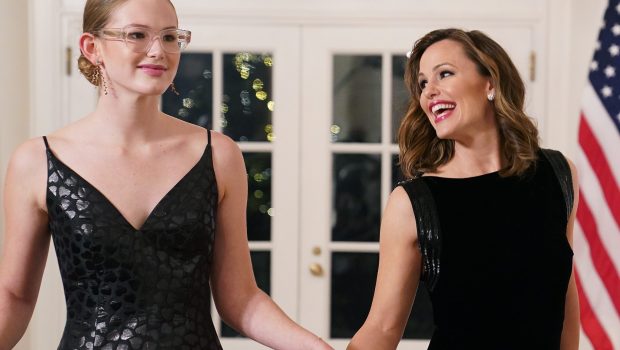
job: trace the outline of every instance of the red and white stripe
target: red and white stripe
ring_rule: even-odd
[[[579,174],[580,190],[580,198],[574,230],[574,244],[576,276],[580,300],[582,331],[580,349],[607,350],[620,350],[620,187],[620,136],[616,127],[592,87],[588,83],[583,96],[579,133],[579,149],[576,161]]]

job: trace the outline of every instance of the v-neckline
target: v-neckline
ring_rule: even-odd
[[[55,160],[70,171],[77,177],[89,186],[104,199],[104,200],[121,219],[124,223],[135,232],[140,232],[144,230],[151,218],[165,200],[200,164],[205,157],[210,145],[208,142],[201,156],[187,172],[167,191],[149,212],[141,225],[137,228],[131,223],[115,204],[96,186],[82,176],[76,171],[57,157],[51,149],[52,148],[47,148],[47,153]]]

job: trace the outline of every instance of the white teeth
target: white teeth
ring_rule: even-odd
[[[455,108],[456,105],[455,104],[451,104],[443,103],[441,104],[437,104],[432,107],[431,111],[434,113],[441,109],[450,109]]]

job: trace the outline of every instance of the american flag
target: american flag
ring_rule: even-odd
[[[576,161],[580,180],[580,198],[574,230],[575,274],[579,293],[582,329],[580,349],[611,350],[620,350],[620,142],[620,0],[610,0],[598,38],[593,59],[590,65],[589,79],[583,95],[582,108],[579,127],[579,147]]]

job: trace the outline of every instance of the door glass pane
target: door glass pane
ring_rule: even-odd
[[[250,253],[255,277],[258,287],[270,296],[271,279],[270,270],[271,257],[270,252],[264,251],[254,251]],[[240,334],[223,322],[222,323],[222,337],[242,337]],[[234,276],[230,277],[234,279]]]
[[[351,338],[364,322],[368,314],[373,296],[378,264],[378,253],[354,253],[336,252],[332,253],[331,296],[330,334],[331,338]]]
[[[330,337],[335,338],[351,338],[363,324],[369,312],[373,297],[379,258],[377,253],[354,253],[334,252],[332,256],[332,270],[331,279],[332,289],[331,296]],[[403,339],[430,339],[434,330],[430,300],[425,284],[421,282],[418,288],[413,307],[404,331]]]
[[[212,116],[213,110],[213,55],[209,53],[182,53],[181,60],[174,83],[175,87],[179,95],[174,94],[171,89],[167,90],[162,97],[162,104],[161,108],[163,112],[189,122],[209,129],[213,129],[213,120]]]
[[[399,156],[398,154],[394,154],[393,156],[392,154],[392,189],[396,187],[397,184],[405,179],[400,167],[399,160]]]
[[[333,59],[333,121],[330,129],[333,142],[381,142],[381,69],[382,63],[381,56],[343,55],[335,55]]]
[[[410,316],[404,332],[403,338],[408,339],[431,339],[434,329],[432,306],[427,288],[424,282],[420,282],[416,294],[414,302]]]
[[[240,52],[225,54],[223,56],[224,76],[222,110],[222,132],[236,141],[271,141],[274,137],[272,130],[272,113],[274,106],[272,95],[272,70],[273,62],[272,55],[267,53],[258,53]]]
[[[333,154],[333,184],[332,241],[378,241],[380,220],[381,204],[381,164],[380,155],[372,154]]]
[[[398,130],[402,119],[405,115],[408,107],[409,93],[404,81],[405,68],[407,60],[406,56],[398,56],[396,55],[392,57],[392,142],[397,142]]]
[[[274,214],[274,210],[271,205],[271,186],[272,182],[271,159],[271,153],[244,153],[244,157],[246,168],[248,175],[248,192],[247,215],[247,221],[248,239],[254,241],[268,241],[271,237],[271,218]]]

